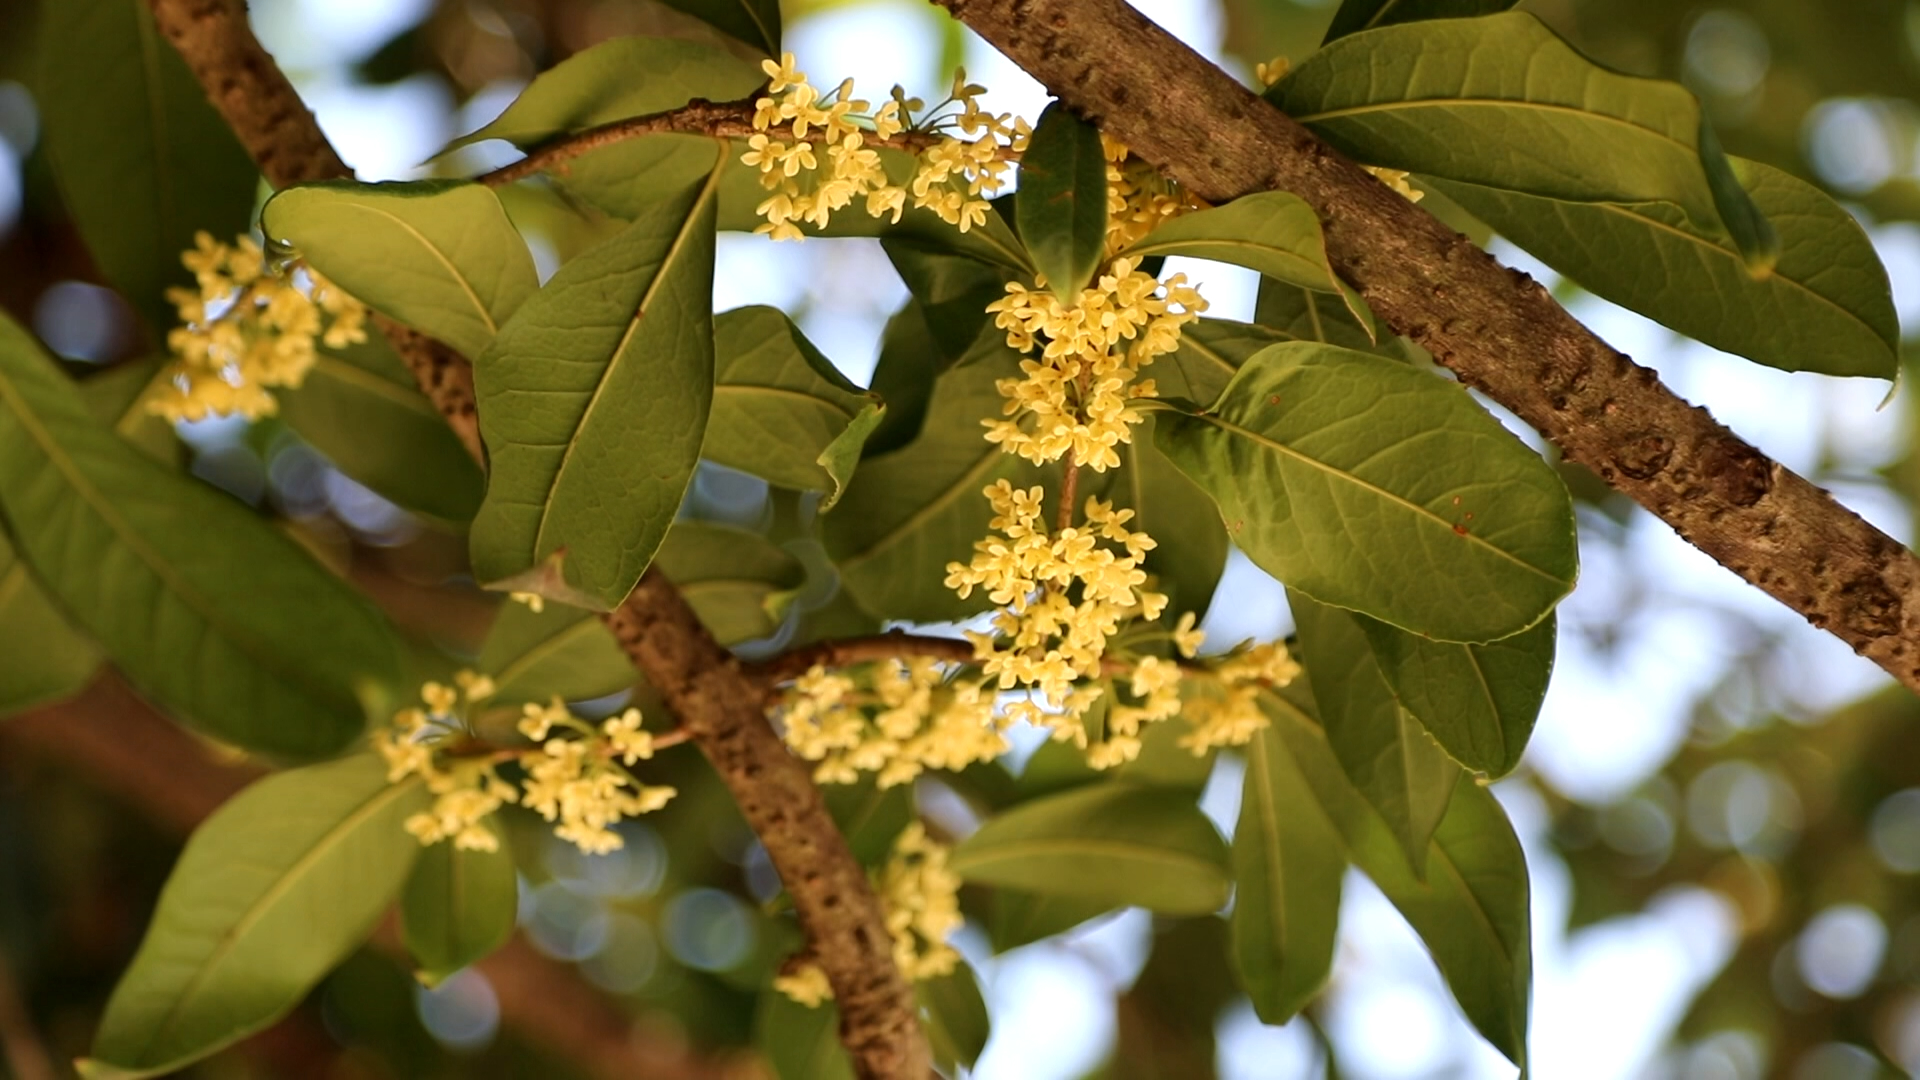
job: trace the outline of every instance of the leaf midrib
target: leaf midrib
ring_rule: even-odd
[[[1312,457],[1252,430],[1235,424],[1216,414],[1209,413],[1190,417],[1230,433],[1244,436],[1253,442],[1365,489],[1430,521],[1451,533],[1547,580],[1563,586],[1570,583],[1489,542],[1475,532],[1454,533],[1452,525],[1443,518],[1417,503],[1377,486],[1335,466]]]
[[[244,936],[291,887],[293,882],[307,872],[322,857],[320,853],[344,832],[348,832],[385,808],[388,803],[412,792],[421,782],[417,776],[397,783],[382,784],[366,801],[324,833],[315,844],[289,865],[220,937],[213,950],[172,1002],[143,1046],[136,1060],[145,1058],[148,1051],[158,1042],[215,968],[225,961]]]
[[[1531,110],[1546,113],[1570,114],[1625,128],[1666,142],[1690,155],[1698,155],[1700,150],[1671,135],[1624,118],[1563,104],[1498,98],[1470,97],[1446,97],[1440,98],[1404,99],[1385,102],[1374,102],[1332,109],[1312,114],[1290,114],[1295,121],[1303,125],[1393,111],[1435,108],[1474,108]]]
[[[809,392],[786,387],[746,383],[716,383],[714,389],[716,394],[762,394],[795,399],[820,405],[844,417],[851,423],[854,413],[833,402]]]
[[[382,217],[396,225],[436,259],[460,288],[484,325],[489,336],[497,334],[497,325],[490,312],[466,277],[447,255],[431,240],[409,222],[377,205],[347,201],[342,204],[349,211],[357,210]]]
[[[727,155],[722,154],[698,196],[689,203],[684,220],[637,305],[619,344],[612,352],[566,445],[541,504],[539,520],[532,547],[532,556],[537,561],[544,546],[545,533],[553,518],[553,495],[567,474],[569,464],[604,395],[611,376],[636,333],[656,294],[677,263],[707,202],[717,196],[719,181],[727,162]]]

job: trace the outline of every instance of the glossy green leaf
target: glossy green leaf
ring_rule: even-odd
[[[860,448],[882,417],[878,399],[847,380],[778,308],[753,306],[722,313],[714,319],[716,387],[702,456],[784,487],[825,492],[823,510],[838,500],[860,459]]]
[[[697,98],[721,103],[747,97],[767,81],[757,64],[732,54],[718,45],[666,37],[620,37],[584,49],[539,75],[497,119],[449,144],[447,150],[490,139],[502,139],[526,149],[563,134],[622,119],[674,110]]]
[[[1399,359],[1402,355],[1397,338],[1383,337],[1377,342],[1346,306],[1327,294],[1276,281],[1263,276],[1258,289],[1254,319],[1255,323],[1283,333],[1293,340],[1315,341]]]
[[[363,695],[391,689],[398,678],[396,647],[384,619],[360,595],[316,564],[297,543],[230,497],[153,461],[90,416],[76,391],[17,324],[0,318],[0,507],[18,551],[60,606],[96,640],[141,692],[211,735],[249,748],[289,756],[319,756],[339,751],[364,728]]]
[[[925,1029],[938,1063],[949,1069],[956,1062],[971,1068],[985,1047],[991,1031],[990,1018],[976,977],[971,967],[962,961],[948,974],[918,981],[913,985]]]
[[[778,0],[661,0],[668,6],[697,18],[736,39],[772,57],[779,57],[781,50],[781,14]]]
[[[1568,201],[1673,202],[1699,229],[1728,230],[1754,273],[1764,273],[1778,253],[1777,239],[1753,210],[1716,145],[1703,141],[1699,102],[1678,84],[1618,75],[1588,61],[1529,14],[1512,12],[1487,17],[1386,26],[1339,39],[1315,54],[1266,93],[1277,106],[1355,160],[1432,177]]]
[[[1520,844],[1497,801],[1484,787],[1462,781],[1432,842],[1424,881],[1416,877],[1386,826],[1349,785],[1322,733],[1299,705],[1269,694],[1263,701],[1273,727],[1319,802],[1345,838],[1352,861],[1371,878],[1422,938],[1461,1008],[1478,1031],[1513,1062],[1524,1067],[1531,979],[1530,920],[1527,870]]]
[[[313,985],[367,936],[404,882],[422,847],[402,826],[407,817],[424,809],[429,798],[417,779],[389,785],[385,762],[371,753],[268,776],[228,802],[194,832],[163,890],[147,934],[110,1000],[82,1072],[89,1077],[140,1077],[166,1074],[267,1026],[297,1005]]]
[[[1494,226],[1500,233],[1594,293],[1713,346],[1783,370],[1893,378],[1898,368],[1899,323],[1886,274],[1868,237],[1852,216],[1815,187],[1763,164],[1733,158],[1733,168],[1780,236],[1781,254],[1772,274],[1758,281],[1746,272],[1740,255],[1727,238],[1692,224],[1680,207],[1670,203],[1631,204],[1563,201],[1433,178],[1433,186]]]
[[[1230,919],[1234,968],[1260,1019],[1267,1024],[1284,1024],[1324,988],[1332,965],[1346,860],[1343,841],[1274,732],[1261,731],[1247,748],[1240,814],[1231,846],[1236,900]]]
[[[1328,262],[1319,218],[1303,200],[1287,192],[1267,191],[1244,196],[1222,206],[1170,218],[1121,253],[1129,257],[1188,256],[1244,266],[1276,280],[1318,292],[1338,293],[1363,326],[1373,322],[1360,299],[1342,286]]]
[[[1043,109],[1019,166],[1019,188],[1015,201],[1018,230],[1036,268],[1055,294],[1071,300],[1087,286],[1104,259],[1107,240],[1108,210],[1107,164],[1099,130],[1076,116],[1058,100]]]
[[[1182,328],[1180,346],[1171,356],[1158,360],[1145,373],[1155,381],[1160,397],[1183,399],[1202,404],[1214,402],[1247,360],[1268,346],[1303,339],[1295,334],[1261,325],[1202,317]]]
[[[697,463],[713,392],[712,279],[714,251],[713,218],[717,173],[674,200],[660,203],[625,229],[565,265],[512,319],[474,365],[480,427],[491,467],[487,492],[471,530],[474,576],[492,587],[534,592],[579,606],[608,610],[623,599],[642,575],[672,521]]]
[[[417,389],[411,375],[380,337],[344,350],[321,350],[300,387],[277,391],[280,419],[350,478],[403,508],[447,521],[470,520],[480,503],[485,481],[481,471],[429,399]]]
[[[1402,705],[1454,759],[1470,769],[1498,777],[1510,772],[1519,762],[1545,696],[1554,660],[1557,620],[1552,614],[1530,629],[1506,639],[1472,645],[1431,641],[1361,615],[1350,615],[1363,631],[1379,671]]]
[[[531,256],[491,188],[468,182],[433,180],[402,183],[361,184],[350,181],[331,181],[290,188],[271,198],[262,213],[262,228],[271,239],[290,245],[312,266],[352,296],[398,321],[445,342],[468,358],[477,357],[538,284]]]
[[[1515,6],[1518,0],[1345,0],[1335,14],[1323,41],[1323,45],[1350,34],[1384,25],[1444,18],[1472,17],[1500,12]]]
[[[1233,539],[1257,565],[1316,600],[1358,611],[1441,640],[1487,641],[1517,633],[1542,618],[1573,585],[1578,563],[1570,496],[1552,468],[1493,419],[1457,384],[1378,356],[1313,343],[1269,346],[1246,363],[1214,406],[1196,417],[1167,411],[1156,414],[1157,446],[1216,501]]]
[[[779,629],[788,602],[804,580],[805,568],[795,557],[759,535],[724,526],[682,520],[674,525],[656,553],[655,564],[676,584],[709,631],[725,646],[769,636]],[[596,614],[564,604],[547,604],[540,613],[521,603],[503,603],[477,658],[478,669],[494,677],[498,701],[543,701],[555,694],[568,701],[591,700],[633,687],[638,678],[631,661]]]
[[[1354,787],[1386,823],[1417,876],[1424,876],[1428,845],[1447,809],[1462,772],[1401,704],[1383,676],[1356,615],[1321,604],[1292,591],[1288,598],[1299,632],[1298,651],[1309,672],[1326,738]]]
[[[99,648],[72,624],[18,558],[4,531],[0,531],[0,638],[9,644],[0,654],[0,718],[69,697],[87,686],[103,659]]]
[[[200,229],[228,243],[249,227],[259,173],[174,48],[159,34],[148,5],[120,0],[62,0],[39,6],[38,77],[33,104],[40,110],[46,145],[65,202],[96,264],[147,322],[152,341],[159,342],[178,319],[164,292],[170,286],[192,287],[195,278],[179,261]]]
[[[864,775],[856,784],[822,784],[821,789],[830,813],[857,861],[867,867],[882,867],[890,857],[895,840],[916,818],[911,784],[880,788],[871,776]]]
[[[992,511],[982,491],[1002,477],[1019,487],[1042,484],[1050,491],[1058,491],[1059,466],[1036,467],[982,439],[981,418],[998,415],[1003,401],[994,383],[1016,371],[1017,357],[1003,347],[986,359],[953,369],[936,380],[920,437],[901,449],[865,460],[843,498],[823,520],[823,542],[841,572],[843,585],[868,611],[890,618],[927,622],[964,618],[990,605],[980,592],[963,601],[943,585],[948,561],[969,561],[975,541],[988,534]]]
[[[1016,277],[1004,266],[989,263],[910,236],[890,236],[882,238],[882,247],[923,316],[931,345],[931,369],[936,373],[985,353],[980,344],[1004,341],[1005,332],[993,326],[993,316],[986,310],[989,304],[1005,296],[1005,284]]]
[[[831,1001],[810,1008],[794,1001],[778,990],[768,989],[761,993],[754,1023],[754,1043],[778,1080],[853,1080],[853,1070],[838,1037],[838,1010]]]
[[[110,426],[117,435],[157,462],[184,469],[187,458],[187,445],[179,438],[171,422],[146,410],[145,400],[167,361],[157,356],[143,360],[123,363],[80,380],[77,388],[90,413],[102,423]]]
[[[1040,894],[1005,888],[996,888],[991,899],[987,920],[989,939],[995,954],[1002,953],[1065,932],[1116,910],[1120,905],[1100,899]]]
[[[952,851],[949,867],[965,881],[1052,895],[1098,900],[1114,906],[1133,905],[1168,914],[1208,914],[1224,906],[1230,890],[1227,849],[1215,828],[1195,804],[1191,792],[1108,781],[1027,802],[993,817]]]
[[[415,962],[420,980],[430,986],[489,954],[506,942],[515,928],[518,883],[513,857],[503,840],[495,851],[461,850],[450,841],[425,846],[407,879],[399,901],[402,940]],[[486,825],[499,838],[497,822]]]

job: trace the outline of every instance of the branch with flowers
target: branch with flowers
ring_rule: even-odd
[[[1327,983],[1344,869],[1359,866],[1409,918],[1480,1033],[1524,1068],[1529,968],[1525,859],[1488,782],[1516,767],[1552,671],[1555,609],[1578,575],[1573,503],[1554,468],[1427,363],[1417,343],[1727,557],[1797,536],[1821,564],[1751,572],[1898,669],[1912,558],[1689,410],[1413,204],[1434,189],[1620,301],[1758,362],[1863,376],[1893,371],[1892,305],[1870,247],[1843,210],[1797,181],[1724,158],[1683,89],[1601,71],[1527,15],[1392,22],[1260,71],[1267,98],[1365,164],[1347,160],[1118,4],[1049,0],[1024,15],[994,0],[951,6],[1063,93],[1035,122],[989,111],[963,71],[932,108],[897,87],[876,106],[847,80],[822,93],[779,47],[777,5],[749,3],[755,65],[719,44],[622,38],[536,78],[494,127],[528,156],[475,180],[353,183],[230,0],[152,0],[152,13],[276,191],[259,218],[265,242],[196,240],[169,362],[134,408],[172,419],[274,415],[373,490],[463,532],[470,578],[501,595],[476,656],[401,637],[391,618],[256,516],[141,453],[91,416],[23,330],[0,331],[0,512],[66,632],[103,652],[168,711],[220,740],[294,764],[242,793],[195,834],[102,1024],[90,1069],[138,1076],[177,1067],[273,1020],[401,898],[402,930],[426,979],[478,961],[512,930],[515,821],[603,855],[696,779],[660,749],[697,744],[770,857],[801,943],[758,972],[759,1050],[784,1074],[833,1023],[858,1075],[914,1078],[971,1064],[986,1036],[978,985],[947,939],[977,904],[1055,903],[1083,919],[1123,907],[1231,922],[1228,960],[1262,1020],[1285,1022]],[[815,237],[876,236],[911,297],[888,323],[871,386],[856,386],[778,309],[711,310],[722,230],[791,243]],[[1287,585],[1297,636],[1209,649],[1200,621],[1217,604],[1229,547]],[[756,531],[699,519],[696,476],[719,465],[766,480],[776,523]],[[1261,277],[1253,320],[1223,320],[1169,257],[1235,263]],[[1806,319],[1822,332],[1820,354],[1671,306],[1689,291],[1715,308]],[[1222,754],[1243,760],[1242,810],[1230,847],[1197,803]],[[529,197],[563,209],[569,228],[541,238],[561,264],[543,283],[508,203]],[[649,90],[665,49],[676,64],[669,110],[622,116],[629,82]],[[392,356],[353,352],[372,317],[427,401],[394,379]],[[921,820],[911,793],[938,786],[967,808]],[[399,416],[427,404],[453,429],[437,444]],[[1515,144],[1500,109],[1560,128]],[[1017,731],[1043,741],[1025,775],[1009,764]],[[1545,376],[1498,357],[1522,346],[1547,359]],[[1834,259],[1876,286],[1834,291]],[[76,528],[111,570],[72,556]],[[293,908],[329,913],[290,937]],[[223,993],[268,969],[270,991]],[[959,623],[954,638],[899,629]]]

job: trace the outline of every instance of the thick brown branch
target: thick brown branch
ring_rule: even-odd
[[[931,1053],[919,1027],[914,995],[892,960],[891,941],[879,901],[802,765],[788,754],[761,712],[761,692],[701,624],[669,581],[652,571],[607,620],[641,671],[658,687],[731,790],[794,898],[795,910],[841,1007],[841,1036],[861,1077],[924,1080],[931,1070]],[[178,48],[214,103],[275,186],[350,175],[293,89],[253,36],[237,0],[149,0],[162,33]],[[389,325],[387,334],[429,396],[479,460],[483,460],[469,366],[444,345],[408,329]]]
[[[841,1016],[841,1035],[860,1076],[924,1080],[931,1072],[931,1058],[918,1024],[914,994],[892,960],[892,943],[879,902],[860,866],[853,860],[804,764],[792,755],[764,719],[762,686],[743,671],[737,659],[716,643],[672,584],[657,569],[648,571],[624,604],[605,619],[619,643],[665,699],[714,765],[770,857],[792,899],[812,955],[829,978]]]
[[[71,768],[168,831],[184,835],[260,773],[255,767],[215,761],[203,745],[151,710],[115,677],[103,677],[76,699],[12,718],[0,727],[0,759],[48,761]],[[603,1080],[715,1080],[747,1074],[727,1062],[697,1057],[669,1036],[646,1042],[636,1036],[636,1020],[583,983],[573,969],[538,954],[517,939],[476,965],[494,987],[500,1003],[502,1023],[526,1041],[579,1065],[585,1074]],[[405,962],[397,939],[390,935],[374,944]]]
[[[1889,537],[1665,388],[1656,376],[1596,338],[1525,274],[1510,270],[1361,169],[1120,0],[938,0],[1077,111],[1211,203],[1270,188],[1287,190],[1306,200],[1322,219],[1332,263],[1389,325],[1423,345],[1443,364],[1551,438],[1566,454],[1648,508],[1694,545],[1873,660],[1910,688],[1920,691],[1920,561]]]

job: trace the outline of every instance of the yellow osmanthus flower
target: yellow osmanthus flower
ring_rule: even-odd
[[[573,716],[560,700],[524,706],[517,729],[535,745],[497,751],[474,741],[467,707],[494,694],[492,679],[464,671],[455,676],[456,688],[430,681],[421,688],[425,707],[402,710],[389,728],[374,733],[374,746],[388,763],[391,783],[417,774],[436,799],[431,809],[408,819],[404,826],[427,846],[450,838],[458,848],[495,851],[499,841],[484,821],[503,805],[517,803],[558,824],[554,833],[593,855],[621,848],[623,840],[611,827],[622,819],[661,808],[676,794],[672,787],[643,785],[623,767],[654,755],[653,737],[641,729],[641,713],[633,708],[596,726]],[[519,787],[501,776],[497,768],[507,762],[517,763],[526,776]]]
[[[1424,197],[1424,193],[1412,187],[1409,182],[1409,171],[1362,165],[1364,169],[1411,202],[1417,203]]]
[[[947,867],[948,849],[927,836],[923,825],[915,821],[896,838],[888,865],[877,874],[875,883],[893,942],[894,963],[910,982],[940,977],[953,972],[960,956],[946,941],[964,922],[957,902],[961,879]],[[800,961],[774,979],[774,987],[805,1006],[814,1007],[833,996],[823,971],[811,961]]]
[[[274,414],[277,405],[268,388],[298,386],[314,363],[316,337],[333,349],[365,340],[365,308],[310,268],[271,264],[257,243],[244,235],[231,245],[217,242],[205,231],[196,234],[196,247],[182,255],[182,263],[196,274],[198,291],[178,288],[167,290],[183,324],[167,335],[174,359],[163,372],[164,383],[146,398],[148,411],[174,421],[202,419],[209,415],[241,415],[251,419]]]
[[[1290,69],[1290,62],[1286,56],[1279,56],[1268,62],[1257,62],[1255,66],[1256,79],[1262,87],[1272,86],[1286,76]]]
[[[1003,419],[986,419],[987,439],[1036,463],[1055,461],[1072,452],[1075,462],[1101,472],[1121,464],[1116,446],[1131,442],[1131,430],[1143,417],[1130,401],[1155,394],[1152,380],[1136,381],[1141,368],[1179,347],[1181,327],[1207,309],[1206,302],[1180,273],[1163,282],[1137,269],[1137,259],[1121,258],[1069,304],[1048,291],[1009,282],[1005,295],[988,306],[1014,351],[1031,354],[1020,366],[1024,377],[1001,379],[996,385],[1005,399]]]
[[[1178,744],[1201,756],[1214,746],[1244,745],[1269,722],[1258,706],[1258,694],[1265,688],[1285,686],[1300,674],[1301,668],[1282,642],[1256,644],[1229,654],[1212,663],[1207,677],[1187,679],[1182,711],[1191,728],[1181,736]]]
[[[1101,139],[1107,163],[1108,215],[1106,251],[1110,257],[1143,238],[1167,219],[1202,207],[1202,203],[1183,188],[1162,176],[1151,165],[1132,155],[1124,143],[1103,133]]]
[[[910,781],[928,768],[957,770],[976,762],[993,760],[1009,749],[1003,733],[1007,721],[995,716],[994,695],[977,680],[950,680],[937,662],[924,657],[868,664],[852,675],[816,666],[795,682],[776,711],[787,745],[802,758],[816,762],[815,780],[824,783],[852,783],[863,772],[875,772],[882,788]]]
[[[850,78],[824,96],[795,67],[792,53],[784,53],[779,61],[763,60],[771,96],[758,99],[743,164],[760,169],[760,184],[771,194],[755,208],[766,221],[755,230],[778,239],[802,239],[801,222],[824,228],[833,213],[861,200],[868,215],[899,221],[908,205],[929,209],[964,232],[983,224],[991,205],[985,200],[1002,189],[1009,166],[1002,149],[1022,150],[1030,132],[1024,121],[983,111],[976,100],[985,88],[965,82],[964,70],[957,74],[949,97],[930,112],[898,88],[876,111],[868,101],[854,97]],[[904,185],[893,183],[870,140],[887,140],[907,130],[939,134],[939,138],[918,155],[915,172]],[[958,112],[941,113],[952,105]]]

